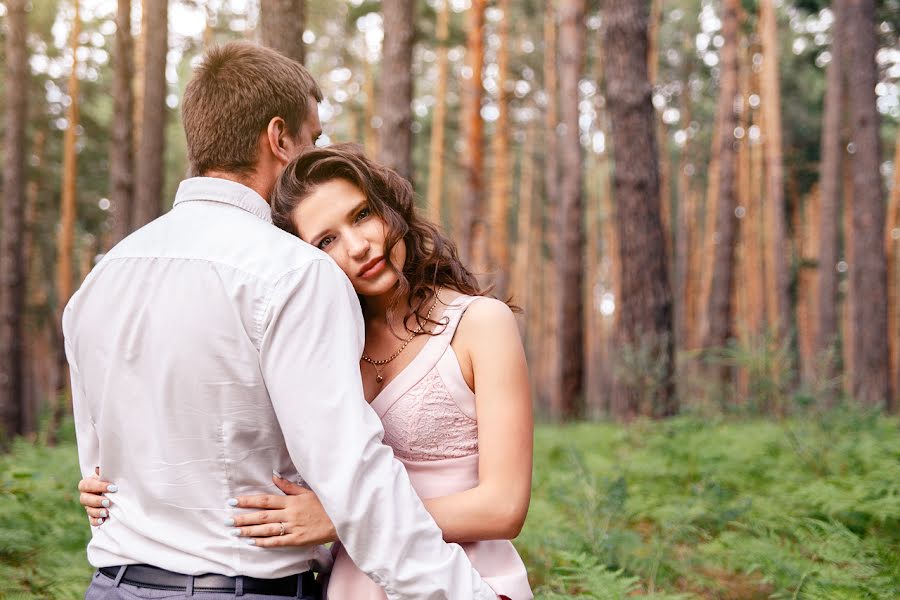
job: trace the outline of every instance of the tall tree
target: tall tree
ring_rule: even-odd
[[[891,385],[892,394],[889,408],[894,412],[900,411],[900,129],[898,127],[895,144],[894,169],[892,191],[888,208],[888,224],[886,230],[886,250],[888,269],[888,299],[889,319],[888,324],[890,357]]]
[[[815,350],[817,364],[822,368],[817,377],[829,379],[834,378],[837,364],[833,355],[838,337],[838,279],[836,269],[840,239],[840,209],[842,178],[842,117],[844,109],[843,38],[842,0],[836,0],[831,4],[835,19],[832,27],[831,60],[827,67],[821,145],[821,158],[819,175],[820,201],[818,227],[819,231],[818,264],[818,288],[815,295],[817,300]],[[826,387],[826,394],[830,394]]]
[[[456,237],[462,259],[467,263],[473,257],[476,229],[483,215],[483,152],[482,148],[483,122],[481,115],[481,104],[483,93],[482,75],[484,58],[484,27],[486,0],[473,0],[466,16],[467,45],[466,58],[467,79],[462,83],[463,93],[462,123],[465,149],[463,159],[464,181],[464,193],[457,226]]]
[[[735,101],[738,91],[739,0],[723,0],[721,17],[724,42],[720,51],[719,97],[717,107],[718,126],[713,148],[718,160],[715,206],[716,210],[712,273],[708,299],[707,318],[707,330],[703,340],[705,348],[720,348],[725,346],[732,334],[732,312],[731,295],[734,278],[737,219],[735,215],[736,201],[736,171],[737,161],[734,132],[738,124],[738,116],[735,110]],[[725,369],[715,369],[720,383],[725,383],[729,372]]]
[[[584,320],[582,283],[584,274],[583,194],[582,149],[580,138],[579,109],[579,82],[583,72],[585,53],[585,0],[560,0],[559,5],[559,84],[562,131],[559,152],[561,166],[559,205],[556,222],[558,246],[555,250],[561,277],[559,312],[560,346],[566,349],[566,358],[562,363],[560,380],[564,419],[581,417],[584,367],[583,336]]]
[[[499,0],[498,5],[503,14],[498,24],[500,42],[497,52],[498,117],[496,121],[492,141],[493,168],[490,180],[489,215],[489,258],[495,294],[499,297],[505,297],[509,278],[509,245],[508,222],[509,210],[512,188],[512,172],[510,161],[509,87],[512,83],[509,73],[509,26],[512,19],[509,0]]]
[[[788,268],[787,224],[785,207],[781,115],[781,98],[778,67],[779,63],[778,34],[774,0],[760,0],[759,28],[762,46],[761,101],[766,178],[766,199],[769,212],[768,219],[769,240],[767,244],[768,256],[767,264],[770,268],[769,287],[770,292],[769,309],[770,321],[779,344],[786,343],[791,330],[790,274]]]
[[[3,176],[2,243],[0,241],[0,412],[0,444],[13,435],[22,433],[22,406],[24,395],[23,321],[25,266],[23,247],[26,173],[26,158],[25,131],[27,120],[27,101],[28,75],[26,0],[8,0],[6,4],[7,14],[6,55],[7,71],[5,83],[5,129],[4,136],[5,156]]]
[[[134,171],[132,128],[133,130],[134,96],[132,87],[133,71],[133,43],[131,31],[131,0],[118,0],[114,57],[113,92],[113,117],[109,155],[110,198],[112,223],[110,245],[117,243],[129,233],[132,220]]]
[[[659,375],[651,390],[639,390],[633,385],[618,384],[614,404],[616,414],[627,417],[639,412],[643,394],[652,393],[650,412],[655,416],[671,415],[678,410],[673,388],[674,351],[672,300],[661,216],[658,155],[655,133],[655,117],[647,68],[648,22],[647,3],[639,0],[620,0],[608,5],[605,16],[605,49],[607,98],[611,127],[615,164],[613,193],[616,203],[616,221],[618,230],[621,296],[617,301],[618,323],[617,338],[621,346],[638,349],[654,363],[646,366]]]
[[[879,137],[879,117],[876,105],[875,88],[878,78],[875,56],[878,46],[875,13],[875,0],[846,0],[844,48],[846,59],[851,142],[855,146],[853,177],[852,230],[852,262],[849,270],[852,307],[853,336],[851,340],[854,364],[850,373],[852,393],[857,400],[873,406],[885,406],[889,396],[887,325],[887,303],[883,301],[863,302],[864,298],[887,299],[886,262],[884,249],[885,206],[880,172],[881,156]]]
[[[430,141],[427,198],[427,204],[431,221],[437,224],[442,223],[442,217],[443,169],[445,138],[445,129],[447,102],[447,90],[449,74],[449,42],[450,0],[442,0],[441,7],[438,13],[436,27],[437,63],[437,79],[435,97],[435,104],[432,120],[432,133]]]
[[[164,181],[163,163],[165,147],[165,128],[167,112],[166,99],[167,88],[166,75],[166,61],[168,50],[168,0],[145,2],[145,27],[142,31],[145,47],[144,61],[143,110],[140,129],[140,141],[136,164],[135,202],[132,229],[137,229],[160,215],[162,211],[162,193]]]
[[[260,30],[262,44],[273,49],[290,58],[302,64],[305,59],[305,49],[303,39],[305,24],[305,0],[260,0]]]
[[[414,38],[415,4],[413,0],[384,0],[382,7],[384,27],[384,36],[379,95],[379,112],[382,119],[379,159],[411,182],[413,178],[412,151],[412,107],[413,81],[412,58]]]

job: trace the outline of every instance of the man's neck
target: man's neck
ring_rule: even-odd
[[[264,181],[256,174],[246,175],[222,171],[208,171],[202,174],[203,177],[218,178],[238,183],[247,187],[253,190],[258,194],[268,203],[274,184],[273,182],[268,182]]]

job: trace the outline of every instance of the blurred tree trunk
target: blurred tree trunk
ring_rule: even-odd
[[[536,257],[534,239],[535,232],[534,187],[534,170],[536,166],[534,151],[536,120],[530,120],[526,128],[521,153],[519,187],[518,191],[517,230],[509,290],[514,302],[524,310],[526,323],[530,318],[530,313],[536,310],[535,299],[531,297],[529,283],[531,279],[536,279],[531,271],[534,266]],[[531,343],[528,334],[527,327],[522,327],[522,333],[527,345]]]
[[[622,0],[608,5],[605,15],[605,51],[607,103],[611,125],[615,163],[614,182],[622,293],[617,302],[618,320],[617,338],[620,348],[629,349],[629,353],[646,357],[647,375],[634,382],[619,381],[613,407],[619,417],[628,417],[640,412],[649,412],[658,417],[674,414],[678,409],[673,387],[674,352],[672,301],[661,216],[658,157],[655,135],[655,117],[647,68],[648,23],[647,4],[638,0]],[[648,411],[642,411],[641,401],[646,399],[652,403]]]
[[[889,409],[893,412],[900,410],[900,256],[900,198],[900,128],[898,128],[895,144],[894,173],[891,198],[888,208],[888,225],[886,229],[886,251],[888,268],[889,346],[890,352],[891,388],[892,394]]]
[[[140,29],[134,40],[133,56],[134,60],[133,88],[134,92],[133,125],[133,158],[138,155],[140,148],[142,127],[144,99],[145,73],[145,57],[147,29],[147,14],[146,0],[140,0],[141,10]],[[132,204],[132,222],[129,229],[134,230],[134,207]],[[134,191],[131,199],[134,203]]]
[[[63,182],[61,195],[60,224],[57,250],[57,310],[56,315],[58,380],[56,393],[53,399],[51,417],[48,425],[47,444],[55,446],[60,425],[69,408],[68,373],[61,326],[63,311],[73,292],[73,251],[77,201],[77,155],[76,146],[79,123],[79,105],[80,83],[78,76],[78,60],[79,38],[82,27],[80,16],[80,0],[74,0],[74,18],[70,40],[71,60],[71,68],[67,91],[70,101],[66,115],[67,127],[64,135],[63,158]]]
[[[708,326],[702,345],[707,349],[724,348],[733,334],[731,329],[732,313],[731,295],[734,282],[735,260],[735,247],[738,221],[735,215],[736,201],[736,156],[734,132],[738,124],[735,106],[738,91],[739,0],[723,0],[721,17],[724,43],[720,51],[719,97],[717,107],[717,119],[718,125],[713,150],[718,164],[715,203],[716,214],[712,252],[712,272],[706,314]],[[728,381],[731,369],[717,366],[712,369],[718,383],[725,385]]]
[[[667,127],[660,113],[656,121],[658,143],[660,154],[659,159],[661,206],[661,214],[666,245],[668,264],[673,266],[674,248],[671,208],[672,204],[670,156],[668,150]],[[650,84],[655,88],[658,82],[660,54],[659,49],[659,39],[663,16],[663,8],[664,0],[652,0],[650,9],[648,55],[648,73]]]
[[[770,234],[767,245],[769,274],[769,315],[777,346],[788,344],[792,328],[790,292],[790,278],[784,188],[779,68],[778,31],[774,0],[761,0],[760,5],[759,26],[763,58],[761,74],[761,103],[766,174],[766,200],[768,208],[768,230]]]
[[[802,209],[794,211],[794,226],[796,249],[799,260],[797,279],[797,344],[801,379],[808,389],[818,389],[818,370],[816,366],[816,358],[815,345],[818,304],[816,297],[818,286],[817,252],[821,244],[818,227],[820,222],[821,202],[818,185],[814,187],[803,200]]]
[[[499,0],[498,5],[503,14],[498,24],[499,42],[497,53],[498,117],[495,124],[492,142],[493,167],[490,182],[489,211],[489,256],[491,279],[494,286],[493,293],[500,298],[506,298],[509,276],[509,240],[508,225],[509,209],[512,192],[512,170],[510,162],[509,88],[513,82],[509,73],[509,25],[512,18],[509,0]]]
[[[460,208],[456,237],[463,262],[472,266],[477,272],[483,269],[483,257],[475,257],[474,249],[481,244],[476,241],[476,228],[484,215],[482,206],[484,193],[482,176],[483,164],[483,151],[482,147],[483,125],[481,114],[481,103],[483,92],[482,76],[484,57],[484,27],[486,0],[473,0],[466,16],[467,46],[466,54],[467,78],[462,84],[463,90],[462,124],[465,148],[463,157],[464,179],[464,192],[462,204]]]
[[[132,130],[133,126],[132,119],[134,112],[134,97],[132,88],[133,68],[133,45],[131,31],[131,0],[118,0],[118,8],[116,16],[116,27],[113,82],[113,110],[109,165],[111,217],[112,224],[110,245],[114,245],[128,235],[132,219],[134,174]]]
[[[436,85],[435,104],[432,120],[432,133],[430,141],[427,200],[429,218],[434,223],[440,225],[442,221],[442,201],[444,174],[443,169],[445,138],[445,128],[447,104],[447,92],[449,73],[449,38],[450,0],[442,0],[441,7],[437,15],[436,34],[438,79]]]
[[[831,60],[827,67],[822,130],[819,184],[820,190],[819,229],[817,302],[816,318],[815,359],[818,366],[816,378],[832,381],[837,376],[838,306],[838,278],[836,269],[840,239],[840,211],[842,176],[842,155],[844,148],[842,137],[844,107],[843,34],[842,0],[836,0],[831,4],[835,19],[832,27]],[[835,400],[830,386],[825,386],[824,393],[828,395],[824,400],[828,406]]]
[[[2,241],[0,245],[0,408],[2,421],[0,435],[0,443],[5,445],[12,436],[23,433],[22,410],[24,395],[25,370],[23,346],[23,315],[25,287],[25,261],[23,244],[26,176],[26,142],[28,71],[26,0],[7,0],[6,5],[6,54],[7,70],[5,84],[5,112],[2,229]]]
[[[559,317],[560,347],[567,350],[560,372],[562,418],[567,420],[579,418],[583,413],[583,385],[584,373],[583,330],[585,326],[583,305],[584,251],[583,176],[579,118],[579,82],[583,72],[585,56],[585,0],[560,0],[558,6],[560,23],[559,28],[559,86],[562,132],[559,139],[560,172],[559,203],[556,225],[558,229],[556,253],[561,282],[558,292],[560,296]]]
[[[875,15],[875,0],[847,0],[845,18],[845,43],[851,140],[855,147],[853,177],[852,240],[852,262],[849,269],[852,300],[853,337],[851,341],[854,364],[850,372],[852,393],[855,399],[870,406],[886,406],[889,396],[889,382],[887,328],[888,322],[886,301],[861,301],[861,299],[887,299],[886,263],[884,249],[885,208],[880,171],[881,157],[879,134],[879,117],[876,107],[875,88],[878,78],[875,56],[878,45]]]
[[[854,199],[853,173],[855,156],[849,152],[845,146],[842,155],[842,223],[844,235],[843,243],[844,259],[848,270],[854,264],[853,241],[854,234],[852,222]],[[854,348],[853,344],[855,324],[853,320],[854,292],[849,281],[849,274],[846,274],[842,310],[843,327],[842,332],[842,351],[843,389],[845,396],[849,397],[853,395],[852,387],[853,381],[850,375],[854,366]],[[844,96],[845,106],[845,114],[849,115],[849,104],[846,92]],[[843,139],[850,139],[850,125],[848,121]],[[848,33],[845,28],[843,35],[845,44]],[[844,68],[846,73],[848,65],[844,59]]]
[[[375,76],[375,67],[367,57],[364,61],[365,68],[364,73],[365,80],[364,87],[366,102],[364,110],[365,126],[365,141],[364,145],[366,155],[370,157],[377,156],[379,147],[378,130],[375,125],[376,121],[377,103],[377,94]]]
[[[164,179],[165,130],[167,111],[166,98],[167,94],[166,63],[168,48],[168,0],[145,3],[145,28],[142,32],[145,42],[144,66],[145,74],[143,90],[143,113],[141,119],[140,143],[136,163],[135,203],[133,213],[132,229],[136,229],[158,217],[162,211],[162,194]]]
[[[558,306],[561,301],[558,291],[561,285],[561,266],[558,261],[558,229],[554,226],[559,204],[560,185],[559,150],[559,98],[557,64],[558,41],[556,0],[545,2],[544,21],[544,43],[543,72],[546,101],[544,112],[544,211],[542,211],[544,243],[550,255],[541,254],[545,263],[543,282],[545,291],[542,308],[546,324],[542,334],[543,349],[540,355],[544,358],[545,373],[541,380],[547,415],[554,419],[559,419],[562,413],[563,400],[561,396],[561,357],[559,311]]]
[[[385,0],[382,4],[384,27],[383,55],[381,69],[378,111],[382,121],[379,160],[408,180],[413,181],[412,148],[412,107],[413,81],[412,58],[414,40],[415,14],[413,0]]]
[[[260,7],[259,11],[261,40],[263,45],[269,47],[298,62],[303,64],[305,59],[305,50],[303,40],[303,36],[305,25],[305,0],[260,0]]]

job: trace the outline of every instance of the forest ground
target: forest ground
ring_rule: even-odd
[[[681,417],[662,422],[639,421],[626,426],[606,423],[538,427],[536,434],[534,494],[528,521],[515,544],[523,556],[539,599],[628,597],[753,599],[758,598],[899,598],[900,589],[900,422],[852,410],[839,410],[824,416],[797,417],[779,422],[725,418]],[[0,457],[0,597],[14,599],[81,599],[91,571],[83,553],[90,529],[76,498],[77,460],[70,426],[57,449],[19,441],[10,454]]]

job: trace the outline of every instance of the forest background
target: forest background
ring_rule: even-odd
[[[193,63],[208,45],[234,39],[255,39],[305,63],[323,87],[323,143],[354,140],[415,183],[421,208],[453,236],[463,257],[484,280],[524,309],[521,319],[538,415],[535,500],[519,546],[541,597],[896,597],[900,592],[900,453],[895,413],[900,407],[900,41],[900,3],[896,0],[653,0],[447,0],[218,0],[8,0],[1,4],[4,120],[3,206],[0,236],[0,420],[8,453],[0,461],[0,572],[7,592],[29,598],[74,597],[89,571],[82,550],[89,531],[72,492],[78,476],[70,430],[66,369],[58,329],[60,310],[90,268],[114,242],[168,209],[187,162],[177,109]],[[61,520],[48,528],[40,513]]]

